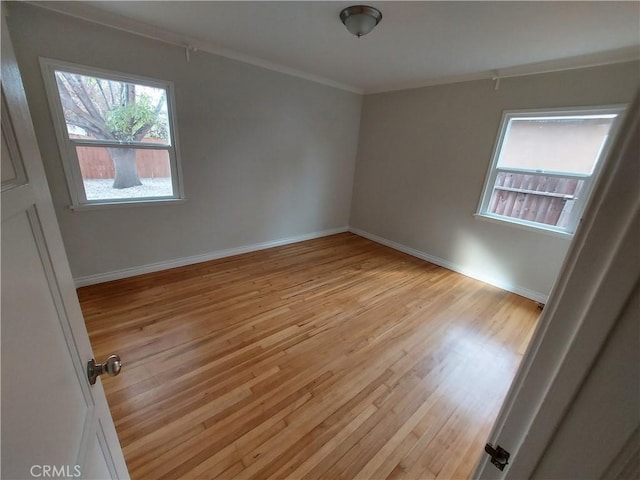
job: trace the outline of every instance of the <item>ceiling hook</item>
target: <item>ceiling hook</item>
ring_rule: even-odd
[[[499,89],[501,76],[500,78],[499,73],[498,71],[495,71],[495,75],[491,79],[495,82],[494,89],[496,91],[500,90]]]
[[[189,62],[190,62],[190,53],[191,51],[196,52],[197,50],[197,48],[192,46],[191,44],[187,44],[184,48],[185,48],[185,53],[186,61]]]

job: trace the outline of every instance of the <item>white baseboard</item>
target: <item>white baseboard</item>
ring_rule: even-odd
[[[75,284],[77,288],[81,287],[179,267],[265,249],[304,241],[349,231],[355,234],[402,252],[503,289],[545,304],[549,296],[513,284],[497,281],[468,268],[384,238],[354,227],[342,227],[322,231],[255,244],[212,252],[134,267],[98,274],[74,278]]]
[[[443,259],[409,247],[354,227],[349,227],[348,231],[360,236],[402,252],[448,269],[483,282],[541,303],[546,303],[548,295],[533,291],[514,284],[498,281],[494,278],[489,278],[481,273],[468,268],[462,265],[456,264]]]
[[[74,278],[76,288],[135,276],[169,269],[251,252],[313,239],[345,232],[349,230],[347,226],[338,228],[320,231],[298,236],[285,238],[272,241],[255,244],[217,251],[139,266],[98,274]]]

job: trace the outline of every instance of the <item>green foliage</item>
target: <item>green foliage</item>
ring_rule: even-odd
[[[135,102],[112,106],[105,114],[105,121],[106,125],[114,136],[119,140],[124,141],[138,141],[137,135],[148,126],[152,125],[147,136],[159,138],[166,138],[166,125],[163,118],[158,115],[148,95],[142,94],[137,97]]]
[[[168,131],[167,127],[166,118],[161,116],[157,116],[156,120],[153,124],[148,134],[147,133],[147,137],[151,138],[162,139],[168,139]]]

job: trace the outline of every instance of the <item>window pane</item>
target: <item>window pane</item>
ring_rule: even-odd
[[[488,210],[489,213],[568,229],[573,208],[585,180],[533,174],[516,174],[504,172],[498,172]]]
[[[87,200],[103,200],[171,197],[174,195],[168,150],[94,147],[81,146],[76,148],[85,191]]]
[[[616,114],[599,115],[525,118],[510,118],[497,167],[524,169],[539,171],[574,173],[590,175],[593,171]]]
[[[55,75],[68,133],[70,138],[89,139],[118,142],[145,142],[170,144],[170,137],[166,93],[165,89],[89,76],[57,70]]]

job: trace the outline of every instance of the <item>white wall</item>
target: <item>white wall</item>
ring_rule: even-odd
[[[478,204],[503,110],[560,107],[623,103],[631,101],[640,77],[640,69],[637,62],[609,66],[506,79],[502,79],[498,92],[491,80],[460,83],[364,96],[350,225],[361,233],[367,232],[372,238],[385,239],[413,253],[527,296],[543,300],[548,294],[562,263],[570,240],[476,219],[472,216]]]
[[[25,84],[26,91],[57,214],[74,278],[109,278],[103,274],[116,271],[135,272],[137,267],[162,262],[348,227],[362,96],[202,52],[191,53],[191,63],[186,63],[184,49],[54,13],[28,5],[12,2],[8,23]],[[42,56],[175,82],[178,126],[187,203],[169,206],[133,207],[75,212],[68,210],[70,201],[38,62],[38,56]]]

